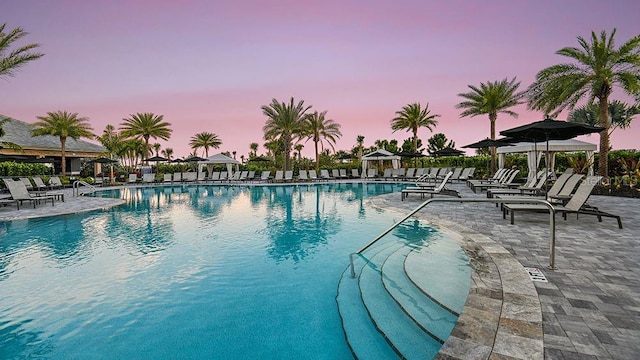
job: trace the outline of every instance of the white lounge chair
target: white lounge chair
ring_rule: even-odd
[[[15,201],[18,210],[20,209],[20,205],[25,201],[30,201],[35,209],[36,204],[43,200],[44,200],[46,204],[49,199],[54,207],[55,196],[51,195],[42,195],[30,194],[27,189],[25,184],[20,181],[15,181],[11,179],[3,179],[7,188],[9,191],[11,196],[11,200]]]
[[[454,190],[450,190],[446,188],[446,185],[453,173],[449,171],[441,181],[439,185],[434,188],[414,187],[407,188],[401,191],[401,200],[406,199],[409,194],[414,193],[420,194],[423,198],[426,195],[430,195],[432,197],[437,194],[448,195],[459,197],[461,197],[458,191]]]

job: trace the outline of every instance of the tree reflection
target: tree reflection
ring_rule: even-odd
[[[294,208],[294,200],[293,187],[276,187],[273,192],[277,195],[270,199],[270,206],[281,210],[274,209],[267,214],[265,221],[267,225],[266,230],[273,245],[268,250],[268,254],[277,261],[288,260],[299,262],[315,252],[318,246],[327,243],[327,238],[338,233],[341,223],[336,211],[327,211],[321,207],[320,187],[315,187],[313,196],[314,202],[313,210],[306,206],[311,196],[300,198],[300,189],[295,190],[299,193]]]

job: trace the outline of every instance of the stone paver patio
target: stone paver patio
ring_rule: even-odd
[[[444,228],[463,234],[464,238],[473,238],[481,244],[495,243],[509,252],[504,254],[496,250],[498,260],[506,255],[517,260],[522,266],[540,268],[549,282],[533,282],[539,301],[542,317],[544,356],[549,359],[638,359],[640,350],[640,199],[593,196],[589,199],[589,204],[622,216],[623,229],[618,229],[615,219],[605,218],[600,224],[594,216],[569,216],[566,221],[557,215],[556,246],[556,270],[549,270],[549,243],[548,214],[517,213],[515,226],[502,219],[502,213],[492,204],[456,203],[434,203],[416,215]],[[0,208],[0,221],[65,214],[105,208],[120,204],[122,200],[93,197],[73,197],[70,189],[66,189],[65,203],[57,201],[54,206],[43,204],[34,209],[27,204],[18,211],[14,205]],[[371,200],[373,205],[406,213],[419,205],[422,201],[419,195],[412,194],[405,201],[400,201],[400,192],[376,197]],[[470,298],[467,304],[477,309],[500,311],[486,301]],[[463,197],[485,197],[484,193],[476,195],[460,183],[449,187],[459,190]],[[503,352],[493,349],[492,358],[508,358]],[[509,344],[510,338],[500,340],[497,335],[495,346]],[[510,292],[502,288],[506,302]],[[504,316],[498,321],[503,322],[509,319]],[[512,347],[521,346],[514,340]],[[529,284],[522,284],[525,289]],[[501,324],[506,327],[512,324]]]

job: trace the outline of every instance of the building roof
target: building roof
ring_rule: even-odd
[[[59,137],[50,135],[31,137],[32,125],[31,124],[2,115],[0,115],[0,120],[9,119],[6,123],[2,124],[2,127],[5,132],[5,136],[0,139],[0,141],[15,143],[26,150],[36,150],[61,151],[61,146]],[[71,138],[67,138],[66,144],[66,152],[103,153],[107,151],[103,146],[85,141],[81,140],[75,140]]]

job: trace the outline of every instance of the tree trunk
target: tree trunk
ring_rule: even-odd
[[[413,152],[416,153],[417,151],[417,145],[418,141],[417,132],[417,128],[415,129],[413,129],[413,136],[414,134],[413,141]],[[418,159],[416,158],[418,157],[414,158],[414,166],[417,167]]]
[[[604,97],[599,100],[600,120],[600,126],[606,128],[600,134],[599,154],[598,169],[598,175],[605,177],[605,178],[609,176],[608,171],[608,156],[610,144],[609,133],[610,122],[609,118],[608,103],[608,97]]]
[[[318,143],[318,139],[316,138],[314,138],[315,151],[316,165],[316,171],[319,171],[319,160]],[[300,159],[300,154],[299,157]]]
[[[492,140],[495,140],[496,136],[495,137],[496,127],[496,122],[497,114],[489,114],[490,124],[490,135]],[[491,175],[495,174],[496,170],[496,148],[494,147],[490,147],[491,159]]]
[[[284,140],[285,164],[285,171],[289,170],[290,165],[290,161],[291,141],[291,136],[287,134],[287,135],[284,136]]]
[[[62,162],[61,166],[62,174],[63,177],[66,176],[66,137],[60,137],[61,149],[61,158]]]

